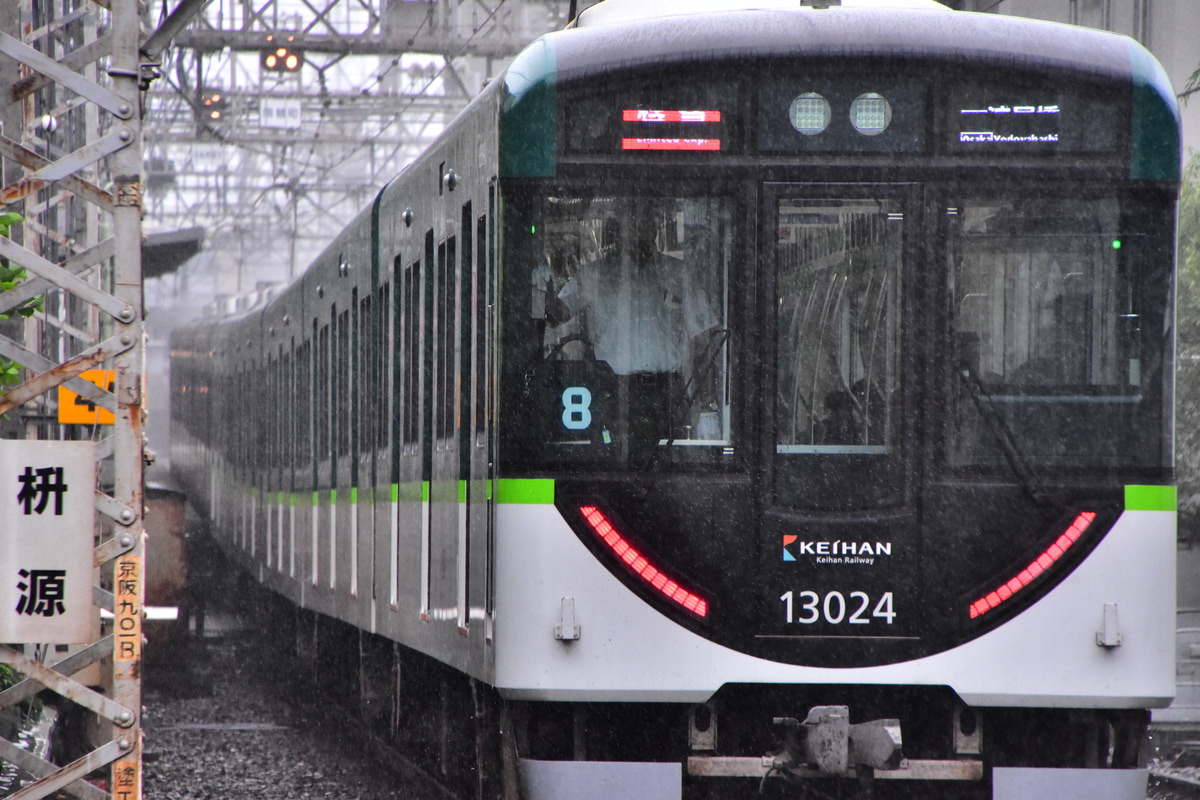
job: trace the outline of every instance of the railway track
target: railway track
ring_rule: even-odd
[[[1195,800],[1200,797],[1200,774],[1185,774],[1167,769],[1152,770],[1149,790],[1147,794],[1147,800]],[[1197,773],[1194,769],[1188,773]]]
[[[212,797],[252,796],[264,800],[334,797],[349,800],[446,800],[451,797],[435,780],[396,757],[383,753],[348,712],[338,712],[336,697],[291,692],[292,680],[279,667],[280,660],[261,630],[224,609],[209,615],[206,633],[180,637],[168,655],[146,668],[146,795],[167,800],[205,800]]]

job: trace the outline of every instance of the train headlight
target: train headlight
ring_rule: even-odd
[[[793,100],[789,109],[789,119],[793,127],[802,134],[811,136],[823,132],[828,126],[832,118],[831,104],[820,94],[813,92],[809,92],[800,95]]]
[[[850,120],[855,130],[861,134],[869,136],[877,135],[884,132],[890,124],[892,117],[892,111],[890,102],[880,94],[871,92],[859,95],[853,102],[850,109]]]

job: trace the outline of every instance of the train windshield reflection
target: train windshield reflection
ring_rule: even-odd
[[[643,466],[658,457],[655,452],[729,444],[730,409],[729,374],[728,278],[733,244],[731,203],[726,198],[558,195],[544,198],[528,280],[533,341],[523,349],[540,362],[532,366],[547,457]],[[695,456],[658,454],[673,460]]]

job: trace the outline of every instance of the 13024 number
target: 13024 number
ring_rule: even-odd
[[[779,598],[784,604],[786,623],[814,624],[820,621],[835,625],[843,623],[865,625],[877,619],[884,620],[886,624],[892,624],[896,616],[893,605],[893,592],[886,592],[872,606],[872,598],[864,591],[851,591],[848,596],[839,591],[831,591],[822,596],[816,592],[807,590],[797,593],[789,590]]]

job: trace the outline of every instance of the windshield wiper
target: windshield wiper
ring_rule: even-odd
[[[656,462],[661,448],[672,446],[677,439],[676,428],[677,417],[680,411],[687,411],[691,409],[703,390],[705,382],[715,367],[719,357],[731,335],[731,329],[713,329],[713,335],[706,344],[706,348],[698,362],[699,367],[684,385],[681,391],[682,402],[677,402],[674,397],[668,399],[668,436],[663,444],[648,451],[647,459],[635,467],[635,471],[645,471],[651,468]]]
[[[1018,446],[1012,430],[997,410],[992,397],[981,381],[968,364],[960,362],[958,372],[979,413],[987,422],[1000,445],[1006,461],[1013,472],[1019,479],[1024,490],[1038,506],[1048,505],[1049,497],[1028,459]]]

